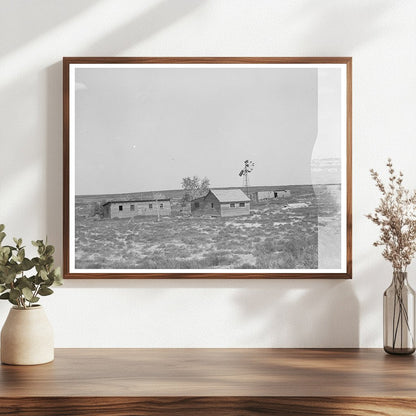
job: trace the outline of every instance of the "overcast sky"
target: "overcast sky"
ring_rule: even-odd
[[[77,68],[76,74],[75,150],[76,154],[76,194],[99,194],[180,189],[182,177],[195,175],[209,178],[212,187],[242,186],[242,179],[238,175],[246,158],[255,161],[255,168],[250,177],[250,185],[282,185],[311,183],[311,158],[340,157],[339,83],[340,69],[209,68],[132,68],[128,69],[90,68]],[[318,79],[320,111],[318,115]]]

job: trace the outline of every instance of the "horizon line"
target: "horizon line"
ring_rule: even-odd
[[[185,191],[184,189],[180,189],[176,188],[176,189],[153,190],[147,191],[120,192],[110,193],[88,194],[75,194],[75,197],[90,197],[96,196],[119,195],[128,195],[141,193],[172,192]],[[269,187],[288,187],[309,186],[332,185],[341,185],[341,183],[332,182],[330,183],[321,183],[305,184],[287,185],[289,184],[283,185],[250,185],[248,188]],[[247,187],[243,186],[224,186],[222,187],[210,187],[207,189],[240,189],[244,190]]]

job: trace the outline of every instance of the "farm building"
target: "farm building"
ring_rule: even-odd
[[[255,199],[258,201],[276,199],[282,198],[286,198],[290,197],[291,193],[290,190],[283,189],[283,190],[262,191],[259,191],[255,193]]]
[[[211,189],[206,196],[195,199],[191,201],[191,210],[192,214],[201,215],[208,215],[226,217],[233,216],[250,215],[250,199],[239,189],[219,190],[215,189]]]
[[[129,218],[137,216],[171,216],[171,203],[169,198],[164,198],[162,199],[150,199],[119,201],[110,201],[104,204],[103,203],[104,213],[104,218]]]

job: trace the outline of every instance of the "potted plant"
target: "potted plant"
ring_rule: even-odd
[[[391,159],[388,159],[387,165],[389,177],[387,184],[384,184],[375,170],[371,169],[371,176],[375,182],[381,194],[380,202],[374,213],[366,216],[373,222],[380,227],[379,239],[372,245],[384,247],[382,254],[384,258],[392,264],[393,276],[391,284],[384,293],[383,300],[383,330],[384,351],[393,354],[412,354],[415,350],[415,293],[408,283],[407,278],[407,268],[416,254],[416,192],[409,190],[403,186],[403,173],[395,171]]]
[[[48,244],[42,240],[32,241],[33,245],[37,247],[38,256],[28,259],[26,255],[25,249],[21,238],[14,238],[14,245],[2,245],[6,235],[4,231],[5,226],[0,223],[0,299],[8,300],[13,306],[10,310],[1,332],[1,361],[6,364],[23,365],[41,364],[52,361],[54,357],[53,331],[42,306],[37,304],[41,296],[47,296],[53,293],[51,286],[63,284],[59,266],[54,268],[54,246]]]

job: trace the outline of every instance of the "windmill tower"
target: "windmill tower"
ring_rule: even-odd
[[[239,172],[239,176],[243,178],[243,186],[245,187],[246,191],[246,195],[249,196],[249,176],[247,175],[253,171],[254,167],[254,162],[248,159],[244,161],[244,165],[243,169]]]

